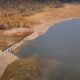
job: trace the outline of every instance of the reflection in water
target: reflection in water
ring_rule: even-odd
[[[55,25],[55,26],[50,28],[47,33],[40,37],[34,40],[30,41],[28,46],[23,48],[23,49],[20,50],[18,54],[15,54],[18,56],[22,58],[24,58],[35,54],[39,55],[41,62],[40,64],[45,66],[42,67],[43,78],[39,79],[42,80],[80,80],[80,20],[71,20],[73,21],[69,21],[63,22],[59,24]]]

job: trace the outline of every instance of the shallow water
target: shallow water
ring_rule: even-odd
[[[35,54],[39,55],[40,57],[45,59],[46,58],[53,60],[54,61],[55,59],[57,63],[61,63],[60,66],[60,70],[59,68],[55,70],[55,73],[54,71],[51,67],[51,71],[50,73],[46,73],[48,74],[49,78],[49,80],[80,80],[80,20],[71,20],[73,21],[68,21],[62,22],[58,24],[57,24],[49,29],[44,35],[39,37],[40,38],[34,39],[36,40],[29,41],[29,43],[27,47],[26,46],[17,53],[16,55],[22,58],[24,58],[32,55]],[[55,77],[52,76],[55,74]],[[49,76],[49,74],[50,74],[52,75]]]

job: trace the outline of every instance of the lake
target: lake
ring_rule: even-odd
[[[27,45],[27,41],[24,48],[20,50],[17,54],[14,54],[21,58],[23,58],[36,54],[41,58],[46,59],[44,58],[50,59],[54,61],[55,60],[58,64],[59,62],[60,70],[59,67],[55,70],[55,73],[54,70],[52,68],[48,70],[52,70],[50,71],[52,72],[48,71],[50,73],[48,74],[49,73],[45,74],[49,76],[49,79],[47,80],[80,80],[80,21],[79,19],[77,20],[65,21],[55,25],[49,28],[49,30],[43,35],[33,40],[28,42],[28,43]],[[56,74],[55,78],[54,76],[53,78],[53,74]]]

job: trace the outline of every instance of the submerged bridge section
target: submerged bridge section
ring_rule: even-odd
[[[0,51],[0,78],[2,76],[7,66],[16,60],[20,59],[16,56],[12,54],[12,50],[13,51],[17,48],[23,44],[28,40],[31,40],[36,38],[37,37],[38,37],[37,33],[32,33],[31,35],[25,38],[19,42],[13,45],[7,49],[3,51]]]

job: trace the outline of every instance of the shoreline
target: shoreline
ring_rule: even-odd
[[[39,35],[39,34],[34,33],[27,37],[25,38],[30,41],[31,40],[33,40],[39,37],[40,36],[45,35],[45,34],[48,30],[49,28],[54,27],[54,25],[67,21],[77,20],[80,19],[80,18],[76,17],[73,18],[63,19],[62,19],[58,21],[55,21],[55,23],[50,25],[51,26],[46,26],[46,27],[42,33],[42,34]],[[14,50],[16,51],[12,53],[14,54],[15,53],[16,54],[18,54],[16,53],[20,51],[18,50],[20,50],[25,47],[21,47],[17,49]],[[34,35],[33,36],[33,34],[34,34]]]
[[[74,17],[72,18],[62,19],[58,21],[59,20],[55,21],[55,23],[53,25],[53,23],[45,28],[43,32],[42,33],[42,34],[36,36],[38,37],[35,37],[32,39],[31,40],[38,38],[40,36],[45,35],[45,33],[50,29],[48,28],[54,27],[54,25],[61,23],[67,21],[78,20],[79,19],[80,21],[80,17]]]

